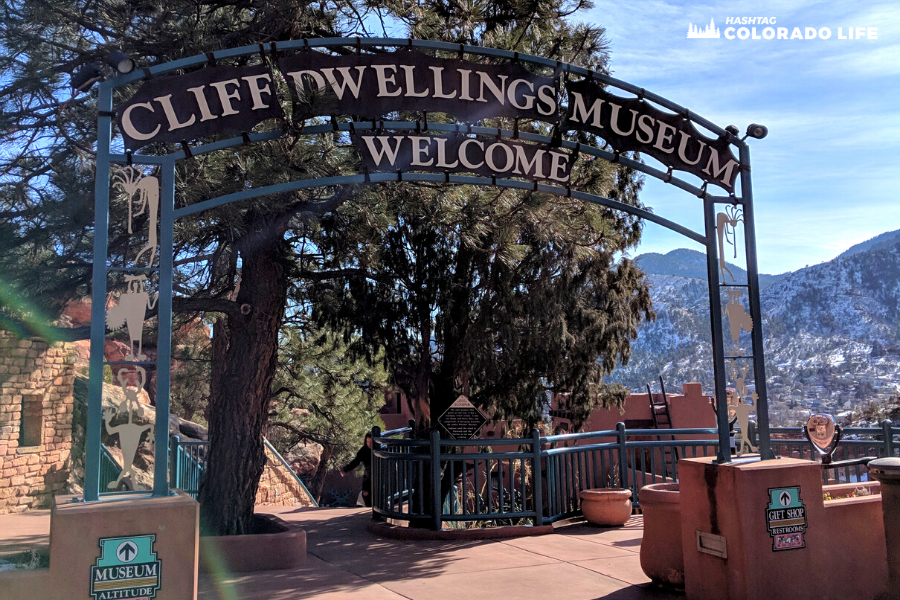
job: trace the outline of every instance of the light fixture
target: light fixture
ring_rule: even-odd
[[[80,90],[86,86],[89,87],[94,81],[102,76],[100,65],[97,63],[86,63],[77,69],[70,77],[70,85],[73,89]]]
[[[112,50],[106,59],[106,63],[115,70],[118,74],[126,74],[132,72],[135,68],[135,62],[126,54],[118,50]]]
[[[748,136],[757,139],[762,139],[766,137],[768,133],[768,129],[764,126],[759,124],[750,124],[746,131],[746,136]]]

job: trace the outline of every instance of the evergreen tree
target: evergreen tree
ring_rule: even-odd
[[[381,366],[378,353],[373,362],[350,357],[342,337],[327,330],[323,332],[287,329],[284,333],[279,354],[279,366],[275,381],[274,408],[270,416],[269,437],[282,453],[290,452],[299,442],[309,441],[320,444],[323,449],[318,466],[308,484],[311,493],[319,500],[327,471],[350,462],[372,426],[383,425],[377,414],[385,401],[385,393],[389,391],[387,371]]]
[[[249,0],[218,2],[175,0],[124,3],[117,0],[2,0],[0,7],[0,131],[5,132],[0,143],[0,273],[3,313],[25,333],[37,331],[34,316],[41,307],[56,313],[70,297],[87,295],[92,261],[93,185],[97,113],[94,87],[71,92],[68,75],[88,63],[101,63],[111,49],[123,50],[145,66],[234,46],[307,37],[354,35],[364,14],[341,0],[309,4],[278,0],[260,5]],[[293,243],[303,236],[307,221],[337,205],[345,196],[310,193],[284,195],[225,208],[178,225],[176,236],[177,261],[175,310],[186,319],[201,313],[216,313],[211,354],[209,413],[210,453],[200,495],[203,529],[214,534],[238,534],[250,531],[257,485],[266,459],[262,443],[290,279],[298,269]],[[346,158],[330,140],[299,144],[281,140],[183,162],[177,171],[177,202],[182,205],[251,186],[324,173],[339,174],[346,168]],[[110,255],[114,264],[135,240],[126,233],[123,218],[110,221]],[[122,215],[121,199],[113,195],[111,212]]]
[[[421,416],[430,404],[430,388],[449,399],[451,390],[466,389],[502,414],[535,418],[538,397],[545,386],[564,387],[586,400],[617,360],[626,360],[636,325],[650,310],[642,275],[627,261],[613,258],[638,241],[640,222],[604,209],[533,193],[462,188],[451,190],[407,185],[289,194],[224,207],[178,224],[175,310],[185,317],[214,313],[208,417],[211,448],[200,494],[203,527],[212,534],[238,534],[250,531],[256,490],[265,461],[262,440],[267,422],[285,309],[299,279],[326,287],[323,299],[297,296],[319,304],[319,314],[363,335],[346,339],[374,359],[382,345],[397,381],[418,392]],[[12,319],[26,322],[42,308],[55,312],[70,297],[89,294],[96,110],[93,88],[71,93],[66,76],[85,63],[100,62],[113,47],[135,56],[141,64],[155,64],[222,48],[305,37],[331,37],[365,32],[370,12],[377,10],[386,23],[402,23],[412,37],[474,43],[537,54],[602,69],[608,60],[601,29],[571,22],[570,15],[589,6],[586,2],[559,5],[545,0],[459,3],[398,1],[368,6],[337,0],[308,5],[279,0],[258,5],[249,0],[231,2],[79,0],[0,0],[0,132],[0,279],[3,283],[4,312]],[[284,139],[181,162],[176,173],[177,203],[185,205],[257,185],[356,171],[356,160],[336,136]],[[572,185],[637,205],[638,179],[624,168],[599,161],[581,161]],[[371,300],[390,305],[388,283],[411,268],[413,288],[401,288],[417,312],[393,312],[394,323],[376,323],[353,303]],[[122,219],[111,222],[110,259],[124,256],[130,240]],[[521,123],[521,130],[550,132],[543,124]],[[382,250],[348,247],[353,242],[385,245]],[[352,227],[342,243],[335,227]],[[385,345],[380,336],[390,329],[397,335]],[[420,365],[416,372],[402,366],[411,359]],[[397,344],[416,333],[416,345]],[[305,250],[312,239],[316,252]]]
[[[535,192],[391,183],[357,195],[325,221],[315,242],[332,261],[326,267],[365,270],[371,277],[332,281],[319,292],[318,318],[361,335],[352,345],[359,354],[382,347],[394,380],[412,403],[420,436],[435,426],[435,420],[461,392],[499,418],[522,418],[532,425],[539,419],[549,391],[566,391],[577,419],[585,418],[597,404],[621,405],[627,395],[623,387],[604,385],[602,379],[619,362],[627,362],[640,321],[653,316],[644,275],[627,259],[615,257],[638,243],[641,226],[636,219],[576,200]],[[414,37],[503,48],[572,62],[604,71],[609,57],[602,29],[570,22],[570,15],[590,6],[586,3],[518,2],[477,2],[467,4],[397,0],[381,5]],[[632,170],[603,161],[582,159],[574,168],[571,186],[638,206],[641,181]],[[538,123],[519,123],[520,129],[552,135],[551,127]],[[512,121],[495,119],[489,125],[513,129]],[[598,144],[594,137],[577,133],[577,141]],[[430,123],[442,118],[429,112]]]

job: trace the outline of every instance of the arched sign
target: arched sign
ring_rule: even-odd
[[[196,56],[144,69],[101,83],[99,102],[92,320],[85,500],[99,499],[100,428],[117,419],[119,436],[138,439],[146,427],[135,421],[141,408],[127,401],[108,414],[102,411],[102,374],[105,363],[117,366],[126,398],[136,397],[147,364],[157,367],[156,452],[168,449],[168,435],[174,220],[240,200],[306,188],[399,181],[416,181],[529,189],[581,199],[629,213],[667,227],[703,245],[707,253],[716,396],[725,399],[728,379],[743,402],[753,401],[759,418],[760,452],[768,459],[770,451],[748,145],[740,138],[680,106],[643,89],[599,73],[562,62],[495,49],[420,40],[335,38],[261,44]],[[295,181],[246,190],[175,209],[175,164],[181,160],[249,143],[329,132],[344,132],[360,156],[359,174]],[[582,155],[620,163],[681,188],[702,200],[705,226],[702,234],[643,209],[574,189],[570,185],[572,168]],[[125,268],[107,265],[110,188],[127,197],[129,233],[133,214],[147,215],[147,243]],[[127,326],[133,349],[123,362],[104,363],[103,342],[107,327]],[[725,263],[725,244],[737,246],[736,230],[742,223],[748,279],[737,281]],[[158,303],[157,360],[151,361],[141,353],[144,316]],[[122,271],[129,285],[118,304],[106,311],[107,278],[111,271]],[[728,411],[718,411],[719,461],[730,461]],[[168,494],[167,460],[156,460],[152,495]],[[604,148],[568,141],[566,134],[585,131],[606,141]],[[127,100],[113,106],[113,90],[145,80]],[[485,119],[502,117],[515,122],[511,130],[476,125]],[[140,154],[141,149],[162,143],[177,145],[169,154]],[[661,163],[660,169],[625,155],[636,151]],[[700,187],[674,176],[678,170],[700,179]],[[722,316],[728,320],[731,342],[726,353]],[[520,121],[538,124],[537,133],[518,130]],[[111,154],[111,142],[119,136],[125,153]],[[139,165],[158,166],[158,177],[145,175]],[[448,115],[440,122],[429,122],[429,113]],[[263,123],[275,124],[266,131],[250,133]],[[241,57],[241,66],[222,64]],[[203,143],[207,137],[235,136]],[[709,185],[726,195],[712,196]],[[400,120],[398,116],[416,114],[413,120]]]

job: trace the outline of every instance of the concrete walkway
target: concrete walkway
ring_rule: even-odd
[[[661,591],[650,586],[638,563],[642,529],[641,516],[634,517],[622,528],[602,529],[580,524],[558,527],[555,534],[517,539],[478,541],[402,541],[373,536],[365,529],[371,514],[365,509],[298,509],[277,507],[267,511],[299,524],[308,531],[307,561],[299,568],[286,571],[272,571],[215,578],[204,574],[200,577],[199,598],[203,600],[291,600],[298,599],[397,600],[523,599],[582,600],[603,599],[616,600],[684,599],[682,595]],[[0,558],[30,549],[47,549],[49,536],[49,511],[34,511],[26,513],[0,516]]]
[[[50,514],[50,510],[34,510],[22,513],[0,515],[0,560],[25,551],[32,550],[44,553],[49,551]]]
[[[371,515],[364,509],[286,509],[269,510],[283,519],[301,523],[308,533],[307,562],[293,571],[273,571],[214,579],[210,576],[201,576],[199,598],[206,600],[256,599],[277,600],[299,599],[420,600],[458,600],[462,598],[585,600],[604,598],[612,600],[662,599],[684,597],[652,588],[640,568],[639,553],[642,530],[641,517],[634,517],[623,528],[601,529],[581,524],[559,527],[556,534],[518,539],[456,542],[432,541],[400,541],[372,536],[365,528]]]

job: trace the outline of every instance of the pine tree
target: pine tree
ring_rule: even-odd
[[[287,328],[283,333],[273,397],[275,401],[270,417],[269,438],[282,453],[289,453],[300,441],[321,444],[323,450],[318,466],[308,484],[311,493],[320,501],[325,476],[328,471],[348,463],[354,456],[366,434],[375,425],[384,426],[377,414],[385,401],[385,393],[389,391],[387,371],[381,366],[379,353],[372,362],[351,357],[341,336],[333,332]]]
[[[421,407],[442,406],[456,389],[465,389],[499,414],[535,419],[543,390],[567,388],[586,407],[595,400],[603,374],[628,357],[636,326],[652,313],[641,273],[617,254],[637,243],[641,226],[636,219],[597,207],[535,193],[403,185],[282,195],[226,207],[178,224],[175,309],[184,320],[214,314],[208,416],[211,445],[200,496],[202,525],[209,534],[241,534],[251,530],[255,494],[264,463],[262,435],[266,429],[281,332],[289,301],[313,305],[322,319],[347,326],[347,342],[374,361],[382,347],[394,378],[416,392]],[[39,308],[53,314],[70,298],[88,294],[92,252],[93,163],[97,112],[94,89],[71,94],[66,75],[117,48],[150,65],[209,51],[260,42],[366,33],[372,11],[418,38],[481,44],[545,56],[605,70],[608,58],[602,29],[573,22],[570,16],[590,6],[586,1],[560,4],[544,0],[459,3],[397,1],[355,5],[339,0],[307,5],[281,0],[258,5],[249,0],[226,2],[79,0],[2,0],[0,71],[0,277],[5,287],[4,311],[13,321],[35,323]],[[298,143],[291,137],[182,162],[176,174],[177,202],[182,205],[267,183],[355,172],[356,159],[337,137],[326,136]],[[586,159],[577,166],[572,185],[637,205],[640,179],[624,167]],[[388,283],[405,266],[414,269],[416,287],[403,290],[417,312],[399,311]],[[392,307],[394,323],[376,323],[352,304],[368,297]],[[122,218],[110,226],[110,253],[113,261],[128,249]],[[350,242],[385,243],[384,249],[350,250]],[[297,281],[314,282],[325,294],[311,297]],[[521,130],[551,133],[544,124],[521,123]],[[428,259],[403,262],[407,249]],[[400,347],[415,332],[417,345]],[[574,139],[597,143],[589,135],[579,134]],[[414,360],[419,370],[403,367]]]
[[[25,334],[48,330],[35,316],[41,308],[52,316],[69,298],[88,295],[92,261],[93,185],[97,113],[95,88],[72,93],[68,75],[87,63],[100,63],[112,48],[132,55],[140,65],[157,64],[209,51],[261,42],[354,34],[363,15],[340,0],[307,5],[281,0],[258,5],[250,0],[223,3],[174,0],[123,3],[116,0],[2,0],[0,24],[0,110],[0,279],[3,283],[3,314]],[[174,309],[186,321],[199,314],[216,314],[211,355],[209,412],[210,451],[200,496],[204,530],[218,534],[240,534],[251,530],[256,489],[265,461],[262,443],[290,279],[299,270],[293,244],[315,216],[332,209],[345,195],[288,194],[230,207],[179,224],[176,241],[178,264]],[[304,144],[281,140],[181,163],[176,174],[179,206],[253,185],[355,168],[330,140]],[[129,239],[122,219],[111,219],[110,254],[114,262],[127,250]],[[121,215],[121,200],[113,195],[111,213]]]
[[[642,319],[653,318],[644,275],[626,259],[614,260],[615,255],[637,244],[641,227],[637,220],[603,208],[541,193],[462,187],[431,187],[391,183],[358,195],[325,220],[315,244],[333,259],[329,267],[362,269],[374,276],[347,281],[335,280],[317,293],[319,319],[361,335],[353,347],[360,353],[383,347],[395,382],[412,402],[419,436],[436,427],[436,419],[461,392],[499,418],[521,418],[533,425],[539,420],[548,392],[566,391],[577,417],[583,418],[598,404],[617,405],[625,400],[624,388],[603,384],[604,376],[630,356],[630,344]],[[605,71],[608,60],[607,44],[602,29],[572,22],[569,16],[588,6],[584,3],[516,2],[457,4],[396,0],[380,5],[406,27],[404,33],[412,37],[503,48],[572,62]],[[581,160],[573,171],[573,187],[639,205],[640,178],[631,170],[599,160]],[[519,123],[520,129],[551,134],[550,127],[536,123]],[[598,139],[578,133],[573,139],[599,145]],[[513,129],[511,121],[496,119],[489,124]],[[429,113],[433,123],[441,116]]]

